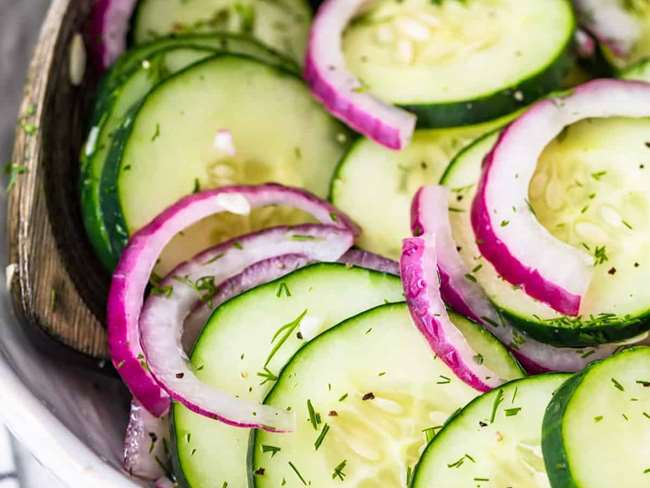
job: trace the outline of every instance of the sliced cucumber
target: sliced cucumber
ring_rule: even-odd
[[[96,253],[106,268],[110,270],[114,264],[109,235],[104,225],[100,203],[100,181],[105,162],[111,146],[112,138],[128,111],[138,102],[160,81],[189,65],[215,54],[214,50],[194,48],[171,48],[153,54],[146,61],[141,69],[136,72],[111,94],[111,105],[104,112],[99,124],[92,128],[85,150],[85,155],[88,159],[82,171],[81,201],[85,227]]]
[[[362,228],[359,245],[366,249],[397,260],[401,252],[402,239],[410,235],[409,218],[412,197],[422,185],[436,183],[452,158],[462,147],[478,137],[504,124],[508,118],[479,125],[460,128],[416,131],[411,144],[400,152],[391,151],[367,139],[358,139],[351,147],[340,162],[331,186],[330,198],[335,205],[353,218]]]
[[[605,43],[601,43],[600,48],[606,60],[615,68],[620,70],[624,70],[644,60],[650,58],[650,3],[645,0],[615,0],[629,15],[632,23],[636,25],[636,39],[629,50],[624,54],[616,52]],[[630,31],[625,33],[634,36]]]
[[[272,381],[296,350],[313,337],[344,319],[377,305],[402,300],[402,289],[399,277],[339,264],[316,264],[294,272],[276,281],[252,290],[233,299],[217,309],[206,326],[194,349],[192,360],[201,379],[240,396],[261,401],[272,385]],[[185,485],[193,488],[212,487],[246,487],[246,461],[249,431],[231,427],[197,415],[180,405],[174,405],[172,414],[176,439],[174,445],[177,475],[185,480]],[[306,311],[295,330],[283,329],[289,335],[273,339],[282,325],[292,323]],[[274,347],[280,345],[279,349],[268,365],[264,365]]]
[[[650,211],[650,199],[647,190],[650,184],[650,150],[647,145],[650,120],[613,118],[583,121],[570,127],[547,147],[540,160],[529,190],[530,203],[541,223],[556,237],[575,246],[581,246],[594,255],[594,275],[582,305],[582,317],[566,318],[502,280],[491,265],[480,257],[471,226],[469,210],[480,173],[481,162],[496,140],[496,134],[485,138],[460,154],[447,171],[441,182],[453,189],[455,211],[450,214],[454,235],[469,270],[483,265],[473,274],[494,303],[519,327],[538,340],[558,345],[579,347],[630,339],[650,328],[650,289],[644,285],[650,252],[650,238],[645,230]]]
[[[575,21],[570,2],[566,0],[463,0],[402,0],[382,0],[375,3],[349,26],[344,35],[343,48],[347,65],[372,93],[387,101],[404,107],[417,114],[419,127],[449,127],[484,122],[512,112],[560,87],[571,66],[569,50],[574,34]]]
[[[621,78],[629,80],[635,80],[639,81],[650,82],[650,59],[645,59],[625,70],[621,74]]]
[[[428,446],[417,465],[413,478],[412,488],[501,487],[534,488],[545,488],[549,486],[541,446],[542,440],[541,429],[545,411],[555,392],[571,376],[566,374],[545,374],[511,382],[474,400],[450,420]]]
[[[565,383],[552,400],[546,411],[543,424],[543,452],[547,471],[553,488],[637,488],[649,486],[650,466],[648,451],[650,444],[650,433],[648,407],[650,400],[650,348],[640,347],[625,351],[592,365],[583,372]]]
[[[236,38],[222,37],[198,37],[180,38],[172,42],[159,42],[154,44],[165,46],[156,51],[146,50],[148,55],[144,58],[138,54],[139,63],[126,72],[126,65],[122,74],[116,75],[121,81],[118,86],[108,91],[114,81],[107,80],[97,101],[97,112],[82,158],[82,180],[81,195],[84,223],[92,244],[98,256],[107,269],[111,270],[114,265],[114,258],[111,247],[109,234],[104,224],[100,202],[100,182],[104,167],[115,135],[126,115],[155,85],[192,64],[220,52],[234,52],[240,54],[246,54],[266,62],[282,64],[286,62],[282,58],[253,41]]]
[[[347,146],[349,132],[314,101],[304,83],[291,73],[244,56],[221,55],[192,66],[158,85],[126,119],[115,139],[102,174],[101,189],[102,214],[111,239],[113,254],[116,260],[128,236],[176,200],[197,190],[238,183],[254,184],[271,181],[303,187],[321,196],[327,194],[327,186],[337,161]],[[160,272],[167,271],[177,263],[225,238],[278,223],[287,224],[305,220],[301,213],[264,208],[245,216],[230,215],[205,220],[175,239],[162,257]],[[237,153],[233,157],[214,143],[219,130],[230,130]]]
[[[266,404],[295,411],[297,418],[297,429],[289,435],[257,431],[252,452],[251,484],[259,488],[286,486],[297,487],[302,485],[358,487],[383,486],[406,486],[412,469],[427,441],[454,412],[478,393],[455,377],[452,371],[432,353],[429,346],[412,322],[406,304],[383,305],[352,318],[327,331],[296,353],[265,400]],[[491,336],[483,345],[473,344],[489,358],[493,355],[510,358],[505,348]]]
[[[258,39],[272,48],[287,55],[297,62],[302,63],[306,46],[311,15],[310,4],[304,0],[152,0],[140,0],[134,17],[132,34],[136,45],[145,42],[172,34],[184,34],[196,32],[230,32],[246,34]]]

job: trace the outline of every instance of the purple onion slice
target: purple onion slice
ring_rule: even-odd
[[[435,246],[441,285],[441,291],[444,301],[456,311],[481,324],[511,350],[528,372],[535,373],[547,371],[574,372],[582,370],[589,362],[607,357],[615,351],[619,344],[604,345],[593,348],[560,348],[539,342],[519,332],[498,313],[479,284],[466,278],[469,272],[456,248],[449,219],[449,190],[445,187],[432,185],[420,189],[415,195],[412,206],[412,230],[415,235],[435,235]]]
[[[239,186],[225,187],[188,196],[171,206],[133,236],[123,253],[114,274],[108,301],[107,318],[109,347],[113,363],[136,399],[154,415],[159,416],[167,412],[169,405],[169,396],[151,373],[148,362],[140,345],[140,315],[151,273],[163,249],[177,233],[206,217],[220,212],[247,213],[253,208],[270,205],[289,205],[304,211],[323,223],[338,227],[341,234],[351,245],[356,226],[344,215],[326,202],[305,191],[276,184],[266,184],[257,186]],[[252,263],[269,256],[260,255],[244,264],[237,272]],[[257,422],[250,422],[251,425],[263,425],[266,418],[260,414]],[[306,248],[313,243],[307,240],[295,240]]]
[[[169,443],[169,422],[167,416],[156,417],[151,414],[135,400],[131,404],[129,420],[124,441],[123,458],[123,466],[130,475],[153,481],[165,475],[169,456],[165,449],[165,443]]]
[[[409,143],[415,128],[416,120],[415,115],[380,100],[364,90],[363,84],[346,68],[342,47],[342,35],[346,27],[358,12],[365,6],[369,4],[370,0],[326,0],[319,8],[311,28],[305,64],[304,75],[315,97],[322,102],[328,111],[355,130],[380,144],[392,149],[402,149]]]
[[[446,363],[459,378],[479,391],[488,391],[502,384],[502,379],[482,363],[475,360],[476,353],[459,330],[451,321],[440,293],[440,284],[436,256],[435,236],[408,238],[404,240],[400,262],[400,267],[405,296],[413,320],[427,340],[435,354]]]
[[[504,279],[514,285],[521,286],[528,295],[548,305],[562,314],[576,316],[580,314],[581,301],[589,285],[593,268],[593,258],[579,249],[562,242],[549,233],[538,221],[528,203],[528,190],[539,156],[547,145],[566,127],[585,118],[606,117],[646,117],[650,115],[650,85],[645,83],[607,79],[588,82],[562,96],[546,99],[536,103],[530,109],[503,131],[494,147],[487,157],[471,211],[472,224],[481,253]]]
[[[130,19],[138,0],[96,0],[89,22],[89,27],[92,43],[101,68],[106,68],[112,64],[126,48],[128,30]]]

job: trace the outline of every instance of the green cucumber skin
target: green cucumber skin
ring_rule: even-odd
[[[543,420],[542,433],[542,449],[547,475],[553,488],[578,488],[570,474],[566,461],[567,455],[563,441],[562,419],[572,395],[582,382],[585,373],[588,369],[572,377],[558,390],[547,407]]]
[[[129,240],[128,227],[123,215],[116,183],[120,172],[122,155],[138,112],[147,99],[161,84],[159,84],[137,105],[131,111],[125,118],[123,123],[114,136],[112,146],[104,167],[101,180],[101,192],[100,201],[103,220],[109,236],[113,267],[118,263],[120,255]],[[229,57],[255,61],[265,65],[288,77],[299,79],[295,72],[282,65],[276,65],[265,63],[249,55],[229,53],[220,53],[189,66],[166,79],[168,81],[203,63],[208,63],[220,57]]]
[[[170,421],[170,454],[172,470],[177,485],[182,488],[191,488],[191,487],[187,480],[181,467],[178,451],[178,445],[179,439],[176,435],[175,421],[176,423],[174,412],[177,404],[173,401],[170,409],[170,413],[169,417]]]
[[[636,316],[631,316],[627,321],[595,327],[574,328],[553,326],[523,317],[495,304],[512,325],[532,338],[544,343],[561,347],[590,347],[630,339],[650,330],[650,311],[645,311]]]
[[[563,81],[572,66],[572,58],[569,51],[569,43],[562,50],[560,55],[547,67],[542,71],[523,81],[517,85],[476,99],[442,104],[402,105],[401,107],[417,115],[417,128],[444,128],[479,124],[519,110],[555,90],[562,88]],[[522,95],[515,98],[515,92]]]

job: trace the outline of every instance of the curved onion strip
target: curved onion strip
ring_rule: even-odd
[[[261,427],[285,431],[291,429],[292,415],[268,407],[242,400],[201,382],[195,374],[185,355],[178,352],[182,350],[181,340],[183,324],[199,299],[206,301],[211,307],[210,299],[218,284],[243,272],[250,264],[287,254],[301,254],[314,261],[335,261],[353,244],[354,236],[349,230],[325,225],[306,225],[293,227],[278,227],[239,238],[216,248],[202,257],[190,261],[178,267],[160,283],[159,287],[166,291],[162,294],[152,294],[145,303],[140,319],[141,341],[147,363],[150,371],[172,398],[196,413],[241,427]]]
[[[131,404],[129,420],[124,441],[123,458],[123,466],[130,475],[153,481],[165,475],[164,463],[166,463],[169,455],[166,451],[165,445],[169,440],[169,424],[168,417],[164,416],[159,418],[152,415],[134,399]]]
[[[200,334],[210,315],[218,306],[231,298],[248,290],[286,275],[313,262],[309,257],[301,254],[288,254],[261,261],[250,266],[241,273],[223,282],[218,288],[216,293],[209,303],[204,303],[197,299],[196,305],[191,313],[185,321],[183,335],[183,347],[185,351],[189,351]],[[350,249],[337,261],[345,264],[364,268],[399,276],[399,263],[370,252],[359,249]]]
[[[179,485],[168,478],[165,475],[157,480],[154,486],[154,488],[175,488]]]
[[[576,88],[564,96],[543,100],[533,105],[527,112],[505,129],[487,158],[472,207],[471,219],[478,246],[482,254],[506,281],[522,287],[527,294],[566,315],[579,315],[582,298],[589,284],[593,268],[592,257],[552,236],[537,220],[527,200],[529,184],[542,151],[565,127],[586,118],[599,117],[650,117],[650,84],[609,79],[591,81]]]
[[[348,265],[355,266],[393,275],[399,276],[399,263],[374,253],[360,249],[354,248],[345,253],[338,261]]]
[[[149,278],[159,256],[170,240],[179,232],[208,216],[225,211],[248,213],[252,207],[271,205],[289,205],[309,213],[321,222],[339,226],[349,231],[356,228],[352,222],[328,203],[302,190],[274,184],[255,186],[241,186],[225,187],[188,196],[167,209],[149,224],[132,236],[115,270],[108,299],[107,318],[109,348],[113,363],[134,396],[156,417],[165,414],[169,405],[169,396],[160,386],[149,371],[140,344],[139,318]]]
[[[582,370],[590,362],[610,356],[619,344],[605,345],[594,348],[559,348],[539,342],[516,331],[496,310],[480,286],[466,277],[469,272],[457,250],[452,234],[448,211],[449,193],[447,188],[433,185],[421,188],[414,198],[412,208],[412,228],[414,235],[435,235],[436,251],[443,299],[455,310],[481,324],[509,348],[530,373],[548,371],[573,372]]]
[[[495,373],[473,359],[476,353],[450,319],[440,293],[440,281],[438,275],[434,235],[430,238],[416,237],[404,239],[400,264],[401,275],[406,299],[412,318],[429,343],[432,349],[454,372],[462,380],[479,391],[488,391],[504,382]]]
[[[92,44],[102,68],[105,68],[112,64],[126,48],[128,30],[130,19],[135,7],[137,0],[96,0],[89,22],[89,27]]]
[[[380,144],[392,149],[401,149],[408,144],[415,128],[416,119],[415,115],[386,103],[368,93],[364,92],[362,83],[351,73],[347,70],[342,50],[342,39],[343,31],[360,9],[369,4],[372,0],[326,0],[319,8],[311,28],[305,64],[304,75],[314,94],[332,114],[354,129]]]
[[[208,301],[202,301],[197,297],[191,313],[185,320],[182,341],[184,351],[190,351],[203,329],[212,312],[220,305],[228,300],[253,288],[272,281],[290,273],[313,262],[310,258],[302,254],[289,254],[271,258],[252,264],[239,274],[228,279],[218,286],[215,295]]]
[[[641,36],[641,28],[638,21],[634,17],[624,6],[622,0],[574,0],[580,23],[596,37],[599,41],[607,46],[617,56],[625,57],[639,40]]]

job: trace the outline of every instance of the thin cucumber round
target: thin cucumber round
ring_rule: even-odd
[[[571,375],[565,374],[546,374],[513,381],[474,400],[450,420],[428,445],[418,463],[413,477],[412,488],[451,487],[472,487],[485,488],[494,487],[547,488],[548,482],[541,449],[542,437],[542,424],[546,408],[555,393]]]
[[[315,102],[303,82],[291,72],[244,56],[220,55],[189,67],[160,84],[128,115],[116,135],[102,175],[100,196],[104,221],[110,235],[113,255],[117,259],[129,235],[143,226],[165,208],[182,197],[198,190],[232,184],[254,184],[272,181],[305,188],[320,196],[324,196],[336,163],[350,140],[350,133]],[[227,215],[205,220],[177,237],[162,256],[159,272],[168,271],[177,263],[223,239],[278,223],[287,224],[304,222],[303,213],[280,208],[257,210],[246,216]],[[234,141],[234,155],[222,149],[215,141],[219,131],[229,131]]]
[[[650,248],[650,240],[644,231],[650,205],[647,189],[650,184],[650,164],[645,163],[650,153],[646,143],[650,120],[610,118],[584,121],[569,127],[547,148],[541,158],[529,189],[529,201],[540,222],[556,237],[591,253],[595,264],[592,282],[584,298],[580,317],[573,318],[562,316],[501,279],[491,265],[480,257],[471,226],[469,211],[479,176],[482,161],[496,140],[496,134],[486,137],[462,152],[452,163],[441,182],[452,189],[454,211],[450,215],[454,235],[466,264],[491,299],[515,325],[537,340],[561,346],[585,347],[604,343],[628,340],[650,329],[650,290],[644,286]]]
[[[115,136],[127,113],[143,99],[155,85],[192,64],[217,53],[232,52],[249,55],[262,61],[280,65],[286,64],[285,60],[256,42],[239,38],[219,36],[192,36],[171,41],[152,43],[161,47],[153,52],[148,45],[133,57],[139,59],[138,63],[125,63],[122,68],[115,67],[107,77],[98,96],[94,119],[82,157],[81,194],[82,212],[86,229],[96,254],[107,269],[111,271],[115,263],[115,257],[111,246],[110,235],[104,224],[100,199],[100,182],[104,167]],[[120,80],[116,87],[111,86]]]
[[[148,58],[143,67],[125,80],[123,84],[110,95],[110,106],[105,107],[100,120],[91,129],[84,151],[85,163],[82,169],[81,192],[81,206],[85,227],[96,254],[107,269],[111,270],[114,265],[114,259],[111,250],[109,233],[104,225],[100,202],[100,180],[111,145],[113,137],[129,110],[141,100],[156,84],[172,74],[192,64],[215,54],[216,51],[204,48],[170,48],[155,53]]]
[[[316,335],[346,318],[383,303],[402,300],[402,290],[399,277],[340,264],[315,264],[292,273],[276,281],[251,290],[231,300],[218,308],[206,325],[192,355],[192,362],[202,380],[248,399],[261,401],[272,386],[276,377],[293,354]],[[177,475],[187,487],[233,487],[246,487],[246,461],[249,431],[232,427],[198,415],[177,404],[172,409],[175,438],[173,448]]]
[[[333,204],[351,216],[363,228],[358,244],[366,249],[393,259],[398,259],[401,252],[402,239],[411,235],[409,225],[410,206],[413,195],[423,185],[436,183],[452,158],[460,149],[478,137],[504,124],[510,118],[506,118],[474,126],[447,129],[417,130],[410,145],[400,152],[391,151],[365,138],[358,139],[340,161],[331,185],[330,198]]]
[[[570,2],[566,0],[464,0],[406,0],[402,1],[382,0],[374,4],[350,24],[344,35],[343,48],[347,66],[363,83],[364,88],[386,101],[405,108],[417,115],[419,128],[450,127],[475,124],[494,119],[517,110],[552,91],[559,89],[571,66],[569,50],[575,30],[575,20]]]
[[[132,33],[133,41],[138,44],[170,35],[203,32],[228,32],[244,34],[255,38],[279,52],[283,53],[298,63],[302,63],[306,46],[311,15],[310,4],[304,0],[191,0],[140,0],[134,15]]]
[[[567,381],[557,393],[549,405],[544,416],[542,446],[547,472],[553,488],[638,488],[648,486],[650,473],[648,450],[650,435],[648,406],[650,402],[650,347],[638,347],[620,353],[600,362],[593,364],[580,374]]]
[[[265,400],[265,404],[293,410],[298,418],[295,432],[284,434],[258,431],[251,446],[250,485],[260,488],[287,486],[403,486],[408,485],[413,468],[423,447],[455,411],[478,393],[459,380],[445,364],[433,354],[425,340],[412,322],[405,303],[383,305],[347,320],[324,333],[297,352],[281,373],[280,377]],[[485,359],[496,356],[510,358],[504,347],[490,336],[489,341],[472,345],[483,351]]]
[[[650,82],[650,59],[644,59],[625,70],[619,75],[623,79]]]

